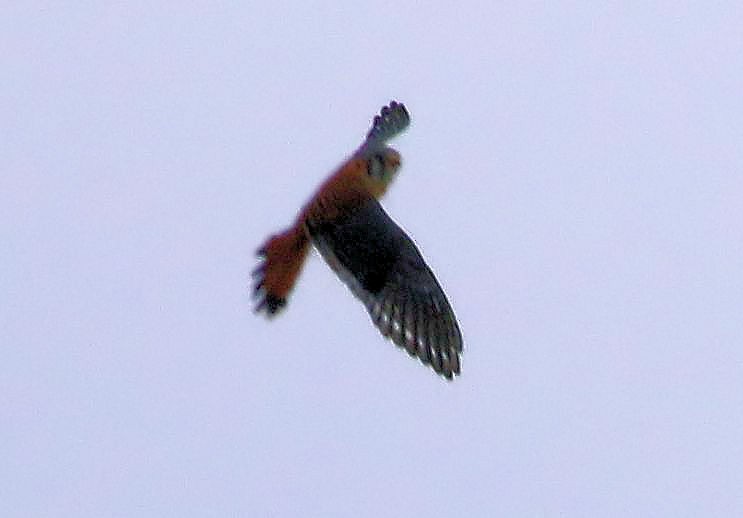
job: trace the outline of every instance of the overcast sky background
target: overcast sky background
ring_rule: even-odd
[[[219,3],[55,3],[9,2],[0,9],[0,460],[0,516],[735,516],[743,513],[743,3],[621,2],[487,2],[429,8],[411,3]],[[379,336],[363,308],[314,253],[284,314],[270,323],[252,314],[248,286],[257,245],[289,223],[320,182],[361,142],[375,113],[393,98],[407,103],[413,125],[395,144],[405,164],[383,205],[417,242],[455,307],[466,340],[462,377],[448,384]]]

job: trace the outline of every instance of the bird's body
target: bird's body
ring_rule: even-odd
[[[392,102],[389,107],[384,107],[360,148],[326,180],[300,212],[292,227],[279,234],[270,237],[258,251],[265,261],[253,272],[257,278],[255,293],[260,299],[256,309],[272,316],[283,308],[300,272],[311,242],[330,266],[366,306],[376,326],[395,343],[449,379],[460,372],[461,336],[456,319],[443,291],[412,241],[389,217],[378,202],[397,173],[401,162],[399,152],[386,146],[386,142],[409,125],[409,116],[403,104]]]

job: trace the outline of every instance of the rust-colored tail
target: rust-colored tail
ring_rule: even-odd
[[[309,242],[306,233],[301,225],[297,225],[281,233],[270,237],[256,253],[264,259],[253,272],[255,279],[254,297],[258,298],[258,303],[255,309],[256,312],[265,311],[268,316],[273,316],[285,306],[287,298],[295,283],[300,272],[309,249]]]

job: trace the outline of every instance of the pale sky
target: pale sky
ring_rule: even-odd
[[[411,2],[305,3],[286,8],[284,2],[60,3],[11,2],[0,10],[0,423],[0,515],[9,517],[256,516],[743,516],[743,5],[739,2],[551,2],[469,3],[431,7]],[[393,98],[406,103],[412,118],[410,129],[393,144],[404,156],[401,174],[382,203],[393,218],[411,234],[444,288],[459,318],[466,344],[461,377],[448,384],[380,336],[362,306],[315,253],[310,259],[284,314],[270,323],[252,313],[249,286],[255,250],[267,235],[288,225],[319,183],[361,142],[375,113]]]

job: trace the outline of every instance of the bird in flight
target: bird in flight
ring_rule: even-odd
[[[378,201],[384,194],[401,167],[401,157],[397,151],[387,146],[387,142],[407,128],[411,118],[402,103],[393,101],[376,116],[364,142],[321,186],[301,211],[291,227],[268,238],[257,252],[262,261],[252,273],[255,279],[254,296],[257,300],[256,311],[272,317],[282,310],[302,268],[312,243],[329,265],[367,309],[373,322],[382,334],[445,378],[451,379],[460,373],[460,356],[462,352],[462,337],[456,318],[443,290],[410,237],[390,218]]]

